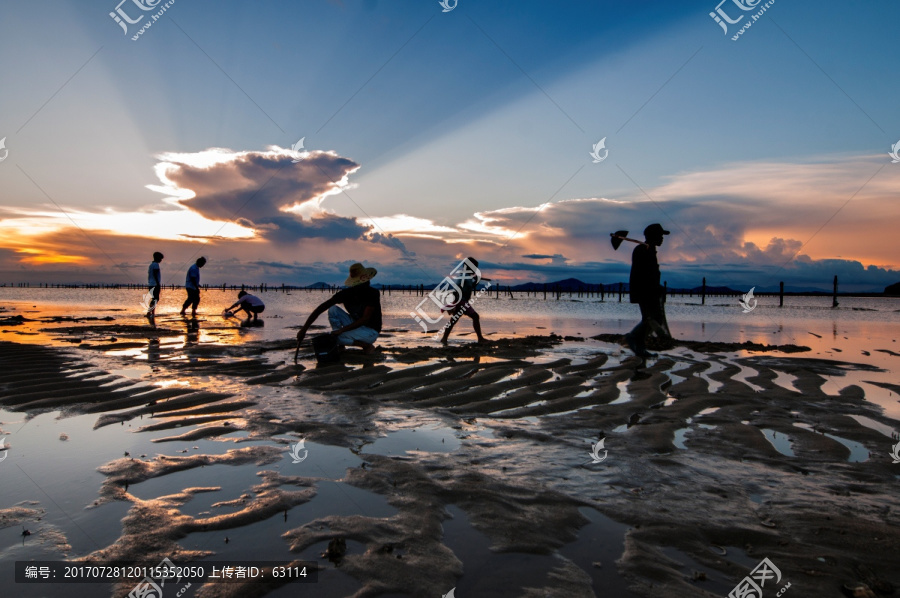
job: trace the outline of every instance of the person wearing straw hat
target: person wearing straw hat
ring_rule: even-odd
[[[382,314],[379,291],[371,287],[370,280],[378,273],[375,268],[368,268],[360,263],[354,263],[349,270],[349,276],[345,282],[345,288],[339,291],[315,308],[297,334],[298,348],[309,328],[323,312],[327,311],[332,330],[331,334],[337,336],[338,343],[344,346],[354,345],[362,348],[364,354],[371,354],[375,349],[374,343],[381,331],[382,325]],[[341,309],[337,304],[342,304],[345,309]]]
[[[639,305],[642,319],[625,337],[626,342],[635,355],[643,359],[654,356],[645,347],[646,338],[653,331],[662,338],[668,338],[668,332],[662,325],[666,321],[662,303],[663,295],[661,284],[661,275],[657,255],[657,247],[661,246],[665,235],[669,235],[670,231],[665,230],[659,223],[653,223],[644,229],[645,243],[637,244],[632,255],[632,265],[629,284],[630,301]]]

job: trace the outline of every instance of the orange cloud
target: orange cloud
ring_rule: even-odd
[[[70,264],[85,265],[91,263],[90,258],[83,256],[62,254],[50,251],[44,251],[36,249],[23,249],[14,250],[20,254],[26,254],[26,257],[21,258],[19,262],[24,264],[35,265],[60,264]]]

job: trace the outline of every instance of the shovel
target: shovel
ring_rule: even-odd
[[[621,230],[610,234],[611,238],[611,243],[614,250],[617,250],[621,245],[623,241],[627,241],[642,245],[649,246],[645,242],[630,238],[627,237],[629,231],[625,230]]]

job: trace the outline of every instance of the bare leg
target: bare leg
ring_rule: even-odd
[[[458,320],[457,313],[455,310],[451,315],[450,322],[446,326],[442,337],[441,342],[445,344],[448,342],[448,338],[452,329],[455,325]]]
[[[472,316],[473,328],[476,333],[477,337],[479,343],[482,343],[486,342],[483,336],[480,324],[480,316],[476,313]]]

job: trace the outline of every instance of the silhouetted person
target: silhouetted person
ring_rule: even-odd
[[[258,315],[264,311],[265,305],[263,301],[257,297],[242,290],[238,294],[238,302],[227,308],[226,312],[230,313],[235,308],[239,306],[239,310],[245,311],[249,320],[252,316],[253,321],[258,319]]]
[[[297,335],[298,348],[309,328],[326,309],[333,334],[341,345],[355,345],[361,347],[366,354],[372,353],[375,349],[374,343],[380,333],[382,326],[382,315],[379,291],[371,287],[369,282],[377,273],[376,268],[366,268],[360,263],[354,263],[349,270],[350,275],[345,282],[346,288],[339,291],[330,298],[316,307],[300,330]],[[342,303],[346,311],[336,305]]]
[[[183,304],[180,314],[182,317],[190,305],[192,309],[192,317],[196,317],[200,299],[200,269],[205,265],[207,261],[205,257],[199,257],[196,261],[188,270],[186,276],[185,289],[187,293],[187,298]]]
[[[450,332],[462,315],[467,315],[472,319],[473,327],[479,343],[485,342],[480,325],[480,316],[472,306],[472,296],[475,290],[478,280],[475,279],[476,273],[471,271],[471,277],[465,272],[460,287],[462,294],[459,300],[452,308],[447,310],[450,314],[450,321],[445,325],[441,343],[447,343]],[[470,257],[466,260],[477,268],[479,263],[475,258]],[[490,279],[484,278],[478,278],[482,280],[490,281]]]
[[[661,275],[658,262],[656,248],[662,245],[664,236],[671,233],[655,222],[644,229],[645,243],[636,246],[632,255],[632,265],[630,279],[630,302],[639,304],[642,320],[625,337],[629,347],[637,356],[644,358],[653,356],[645,348],[646,338],[653,329],[661,336],[667,336],[662,324],[665,320],[662,303],[663,290],[660,285]]]
[[[160,262],[164,259],[164,255],[160,252],[154,252],[153,256],[153,260],[149,266],[148,271],[148,283],[149,289],[148,293],[152,295],[152,299],[148,307],[146,316],[153,324],[155,316],[155,310],[160,298],[161,286],[161,275]]]

